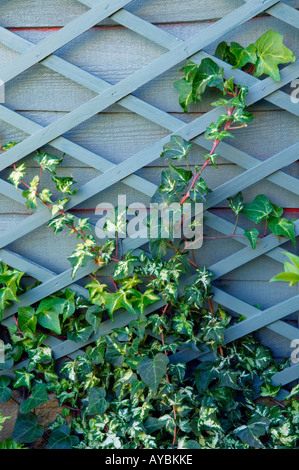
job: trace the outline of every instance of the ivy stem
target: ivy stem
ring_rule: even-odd
[[[239,218],[239,214],[238,213],[236,219],[235,224],[233,230],[232,235],[234,235],[236,230]]]

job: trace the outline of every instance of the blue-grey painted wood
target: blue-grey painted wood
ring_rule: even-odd
[[[130,0],[111,0],[111,4],[97,5],[59,30],[54,32],[52,35],[40,43],[34,46],[15,60],[12,64],[8,65],[5,69],[0,72],[1,80],[5,83],[46,57],[87,30],[119,9],[130,2]]]
[[[191,57],[200,50],[232,29],[278,2],[274,0],[250,0],[249,2],[235,10],[224,18],[218,21],[207,28],[204,35],[200,34],[186,41],[170,51],[164,54],[151,63],[115,85],[89,101],[59,120],[51,124],[45,129],[34,134],[15,147],[7,151],[7,164],[10,164],[58,137],[63,133],[85,121],[104,109],[113,104],[140,87],[182,61],[188,57]],[[52,48],[57,44],[57,40],[50,43]],[[54,50],[47,49],[49,54]]]

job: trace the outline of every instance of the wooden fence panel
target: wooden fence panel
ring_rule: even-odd
[[[242,42],[247,43],[271,27],[285,34],[289,46],[299,54],[299,1],[258,0],[190,1],[188,7],[179,0],[112,0],[107,4],[98,0],[73,0],[41,2],[27,0],[26,13],[21,0],[1,1],[0,10],[0,59],[6,66],[1,68],[0,77],[6,84],[7,100],[0,108],[1,127],[4,139],[23,140],[0,159],[0,256],[3,261],[39,280],[41,284],[20,297],[20,303],[7,309],[4,314],[4,325],[12,324],[12,316],[20,306],[27,306],[67,286],[83,296],[87,295],[81,283],[86,275],[95,270],[93,261],[78,271],[75,280],[71,280],[71,269],[61,261],[62,253],[72,249],[64,233],[56,239],[57,253],[53,256],[51,248],[55,243],[44,226],[50,218],[48,210],[41,206],[33,215],[25,208],[20,189],[16,191],[6,180],[11,164],[23,159],[42,146],[66,155],[61,171],[72,169],[80,184],[78,192],[66,207],[74,213],[91,214],[91,222],[96,221],[92,212],[100,200],[114,201],[119,192],[146,203],[155,191],[164,162],[158,161],[161,150],[172,134],[178,134],[196,144],[192,157],[192,163],[211,146],[202,135],[211,121],[218,119],[219,109],[209,109],[208,100],[191,108],[191,118],[182,113],[172,86],[181,65],[189,57],[197,63],[208,56],[223,66],[226,78],[231,77],[231,67],[213,56],[216,42],[223,38],[242,37]],[[234,226],[227,215],[227,198],[242,190],[247,198],[261,188],[295,214],[298,207],[299,192],[297,159],[299,154],[298,131],[299,106],[290,99],[290,82],[299,77],[299,61],[283,68],[280,83],[268,78],[261,80],[234,69],[234,77],[249,87],[248,104],[256,111],[257,119],[244,135],[249,144],[242,147],[242,131],[233,146],[223,142],[219,146],[219,157],[223,178],[207,170],[213,190],[205,202],[206,227],[211,233],[230,234]],[[279,247],[288,241],[268,234],[253,252],[244,238],[223,243],[220,254],[208,243],[200,252],[200,256],[215,274],[214,300],[235,314],[243,314],[247,319],[227,329],[226,338],[228,342],[252,332],[257,331],[263,341],[270,345],[277,357],[288,356],[290,340],[299,337],[298,320],[299,298],[297,291],[281,285],[271,289],[267,280],[280,269],[285,259]],[[51,347],[56,358],[79,355],[82,347],[116,327],[126,325],[133,317],[126,312],[118,312],[115,324],[108,320],[103,323],[99,332],[83,344],[50,337],[44,342]],[[274,382],[285,385],[299,378],[299,366],[291,366],[273,378]],[[126,239],[122,242],[122,252],[145,245],[145,241]],[[191,360],[197,357],[191,349],[176,353],[172,360]],[[255,306],[258,290],[267,297],[261,311]],[[111,267],[100,270],[100,277],[110,276]],[[32,247],[32,239],[43,248],[44,255]],[[163,305],[162,301],[147,309],[147,314]],[[197,356],[201,361],[210,356],[205,353]],[[257,270],[258,263],[266,265],[262,271]],[[295,234],[299,235],[299,223],[297,219]],[[23,361],[14,368],[26,365]]]

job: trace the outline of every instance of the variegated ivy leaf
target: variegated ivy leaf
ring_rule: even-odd
[[[25,163],[23,163],[17,167],[10,175],[8,178],[14,185],[17,189],[21,181],[26,173],[25,169],[26,169]]]
[[[143,293],[142,293],[136,289],[132,289],[132,290],[127,292],[132,293],[132,297],[131,299],[134,306],[138,312],[142,314],[147,306],[161,300],[160,297],[155,294],[153,289],[148,289]]]
[[[32,209],[36,210],[37,208],[37,193],[39,182],[39,177],[35,176],[31,182],[28,190],[24,190],[22,194],[23,196],[26,200],[26,205],[28,209]]]
[[[256,223],[258,223],[268,218],[273,211],[273,206],[270,201],[267,197],[261,194],[256,197],[251,203],[244,204],[244,206],[241,212],[249,219]]]
[[[254,75],[258,77],[264,74],[270,75],[275,81],[280,81],[280,74],[278,65],[284,63],[295,62],[295,54],[283,44],[283,36],[277,32],[272,30],[270,30],[265,33],[255,42],[258,58]]]
[[[40,198],[43,202],[52,204],[51,198],[52,194],[51,194],[50,190],[49,190],[45,188],[46,189],[43,189],[41,193],[39,193]]]
[[[72,190],[72,186],[77,183],[73,180],[73,177],[62,177],[52,176],[52,180],[53,180],[56,186],[56,187],[61,193],[66,194],[75,195],[78,190],[79,189]]]
[[[161,157],[164,157],[179,161],[183,159],[184,158],[186,158],[192,146],[192,144],[184,139],[180,136],[176,135],[171,135],[171,139],[168,143],[163,146],[163,152],[161,153]]]
[[[35,377],[34,374],[32,374],[29,372],[24,368],[23,368],[19,370],[15,370],[15,375],[14,382],[13,384],[14,388],[18,388],[22,386],[25,386],[29,391],[31,388],[31,379],[32,381]]]
[[[55,174],[56,166],[60,164],[62,160],[57,157],[50,155],[46,153],[38,153],[34,158],[39,164],[43,169],[46,169],[52,173]]]
[[[90,250],[90,246],[81,243],[77,245],[77,247],[73,253],[69,256],[67,258],[69,261],[73,269],[72,270],[72,279],[74,278],[77,272],[80,267],[84,267],[88,262],[89,261],[97,256],[97,252],[91,252]]]
[[[21,142],[22,141],[15,142],[11,141],[13,142],[10,142],[6,144],[3,146],[1,146],[1,149],[4,151],[6,151],[12,148],[17,145],[17,144]]]
[[[53,203],[51,210],[53,218],[58,212],[63,212],[65,208],[66,205],[70,199],[68,198],[63,198],[65,199],[59,199],[54,205]]]
[[[209,58],[204,58],[201,62],[197,71],[194,77],[193,82],[192,98],[194,102],[200,101],[202,96],[206,90],[207,87],[214,87],[218,88],[222,90],[223,79],[223,75],[224,69],[219,67],[214,61]]]
[[[48,222],[48,226],[53,228],[55,236],[58,232],[59,232],[63,230],[63,229],[66,225],[70,226],[73,225],[74,220],[74,216],[68,213],[66,213],[66,214],[58,218],[56,218]]]
[[[244,206],[243,201],[243,196],[241,192],[238,192],[236,195],[230,198],[228,198],[230,208],[231,208],[233,212],[237,215],[241,212]]]

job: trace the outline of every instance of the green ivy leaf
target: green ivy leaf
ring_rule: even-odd
[[[170,142],[169,142],[163,146],[163,152],[161,153],[161,157],[164,157],[179,161],[186,157],[188,154],[192,145],[192,144],[184,139],[180,136],[176,135],[172,135],[171,138]]]
[[[192,86],[192,82],[186,81],[185,79],[181,79],[174,82],[174,86],[179,92],[179,103],[185,113],[188,113],[188,108],[187,108],[190,103],[192,103],[192,91],[193,87]]]
[[[62,315],[65,307],[65,299],[56,297],[51,297],[41,301],[36,311],[37,319],[38,323],[42,326],[54,332],[59,335],[61,334],[61,328],[59,316]]]
[[[105,400],[106,394],[106,392],[104,388],[91,388],[88,398],[88,403],[87,414],[90,415],[96,415],[98,414],[103,415],[109,407],[109,403]]]
[[[70,435],[70,430],[68,426],[66,425],[61,425],[53,430],[50,437],[46,447],[48,449],[64,449],[64,450],[73,448],[73,447],[79,443],[79,438],[76,436]]]
[[[168,357],[165,354],[159,353],[155,355],[154,360],[147,357],[145,358],[138,364],[137,369],[140,376],[144,383],[149,386],[153,393],[156,394],[158,390],[159,385],[162,379],[166,374],[169,361]]]
[[[249,219],[256,223],[258,223],[263,220],[268,219],[269,215],[273,212],[273,206],[270,201],[267,197],[261,194],[259,195],[250,203],[245,204],[241,212]]]
[[[43,383],[38,383],[33,389],[31,396],[31,397],[22,402],[20,406],[20,412],[24,414],[28,413],[33,409],[44,403],[45,403],[50,400],[49,399],[47,392],[46,385]]]
[[[36,330],[37,318],[35,314],[35,310],[31,307],[22,307],[18,309],[18,321],[20,330],[23,332],[35,333]]]
[[[284,63],[295,62],[295,57],[292,51],[283,45],[283,36],[277,32],[272,30],[265,33],[255,42],[258,58],[256,65],[256,70],[254,75],[258,77],[264,74],[271,76],[276,81],[280,81],[280,74],[278,65]]]
[[[22,386],[25,386],[29,391],[31,388],[31,380],[35,378],[34,374],[29,373],[25,368],[18,370],[17,369],[14,371],[15,373],[14,383],[13,384],[14,388],[18,388]]]
[[[259,438],[259,437],[264,435],[269,427],[270,421],[269,419],[263,416],[258,417],[260,418],[256,418],[247,425],[241,426],[234,430],[234,434],[238,436],[240,439],[251,447],[258,448],[264,448],[264,447]]]
[[[254,44],[250,44],[247,48],[243,48],[240,44],[233,42],[232,42],[230,46],[230,50],[233,55],[234,55],[236,59],[236,64],[231,68],[241,68],[245,66],[245,65],[249,63],[251,64],[255,64],[257,60],[256,47]]]
[[[252,249],[255,249],[256,247],[257,242],[259,235],[259,231],[255,228],[249,230],[249,229],[244,230],[244,237],[245,235],[248,239],[251,245]]]
[[[12,390],[9,388],[8,387],[11,381],[10,377],[3,375],[1,375],[0,378],[0,403],[3,403],[9,401],[12,395]]]
[[[294,223],[284,218],[270,217],[268,222],[268,226],[269,228],[275,235],[279,236],[283,236],[292,240],[292,241],[295,247],[296,245],[296,236]]]
[[[244,206],[243,201],[243,196],[241,192],[238,192],[236,196],[228,198],[230,208],[231,208],[233,212],[237,215],[241,212]]]
[[[25,443],[30,443],[36,440],[42,436],[44,432],[44,427],[38,424],[38,417],[33,413],[31,412],[27,414],[20,414],[16,420],[15,427],[13,433],[11,437],[14,441]]]
[[[193,87],[192,98],[194,102],[199,101],[206,90],[207,87],[214,87],[218,88],[222,90],[223,76],[224,69],[219,67],[214,61],[209,58],[204,58],[201,62],[193,80]]]

